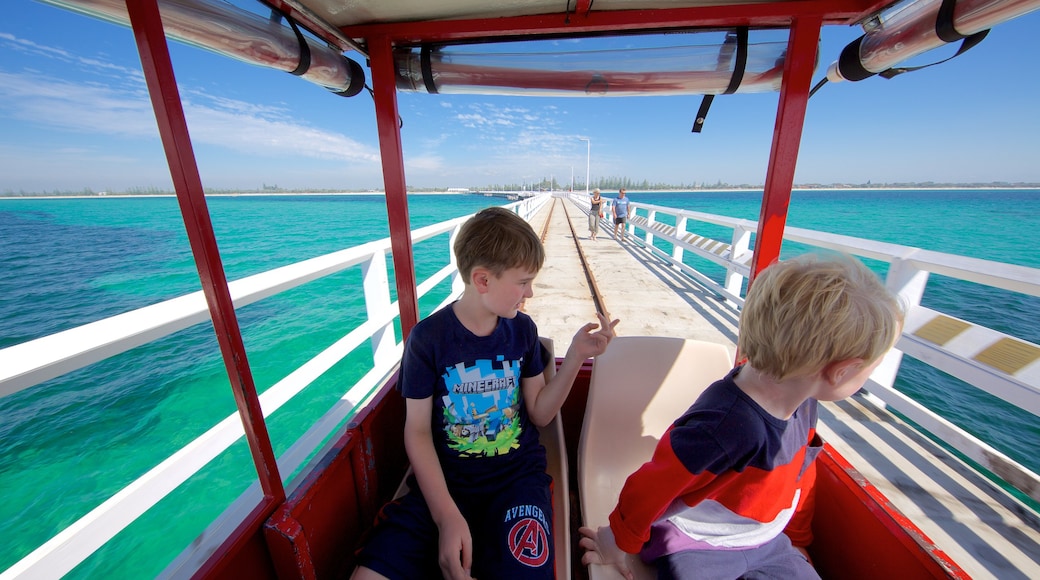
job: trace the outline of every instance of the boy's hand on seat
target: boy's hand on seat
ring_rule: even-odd
[[[582,360],[602,354],[614,337],[614,328],[619,322],[619,318],[608,322],[608,317],[602,313],[596,313],[600,323],[589,323],[585,325],[575,334],[570,347]],[[599,327],[597,332],[592,331]]]
[[[586,550],[582,557],[582,563],[586,565],[597,564],[613,565],[627,580],[634,580],[634,575],[627,563],[628,554],[617,547],[613,534],[609,526],[604,526],[596,530],[586,527],[580,527],[579,532],[582,536],[578,545]]]

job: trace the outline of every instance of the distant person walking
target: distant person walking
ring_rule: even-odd
[[[612,205],[612,209],[615,227],[614,228],[614,238],[620,241],[622,238],[619,237],[619,227],[623,236],[624,232],[624,226],[629,216],[631,209],[629,205],[630,201],[626,196],[626,190],[622,187],[619,191],[619,196]]]
[[[595,241],[598,233],[599,221],[603,216],[603,200],[600,191],[597,187],[592,193],[590,201],[589,225],[590,239]]]

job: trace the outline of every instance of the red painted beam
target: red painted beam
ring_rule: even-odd
[[[274,505],[283,501],[285,495],[269,436],[263,417],[216,242],[180,98],[156,0],[128,0],[127,9],[142,63],[143,70],[181,211],[220,348],[253,458],[270,512]]]
[[[586,12],[581,10],[517,17],[401,22],[345,26],[339,30],[351,38],[369,39],[385,36],[396,44],[418,44],[426,42],[478,41],[499,41],[534,36],[614,34],[700,28],[722,28],[738,26],[767,27],[788,27],[796,18],[819,19],[826,23],[851,25],[884,6],[886,2],[875,0],[808,0],[796,1],[706,6],[689,8],[599,11]]]
[[[749,284],[753,282],[755,276],[779,258],[806,111],[813,71],[815,67],[821,24],[820,18],[804,18],[795,21],[791,29],[776,119],[755,244],[755,248]]]
[[[403,338],[406,338],[419,319],[413,249],[411,244],[410,225],[397,100],[396,75],[390,39],[384,37],[376,39],[370,46],[370,62],[385,192],[394,268]]]

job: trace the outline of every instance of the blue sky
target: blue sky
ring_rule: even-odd
[[[462,187],[537,181],[552,175],[561,183],[584,180],[587,149],[580,137],[591,138],[591,176],[621,176],[654,182],[760,184],[764,181],[778,94],[742,94],[716,98],[702,134],[689,132],[701,97],[569,98],[403,94],[399,96],[408,185],[416,187]],[[828,84],[810,100],[795,183],[934,182],[1040,182],[1040,115],[1037,111],[1040,50],[1033,41],[1040,26],[1040,11],[996,27],[982,44],[948,63],[888,80],[876,77],[855,83]],[[0,191],[168,189],[172,188],[130,30],[30,0],[5,0],[5,17],[0,22]],[[365,92],[348,100],[286,73],[245,64],[186,45],[171,43],[174,65],[204,186],[219,188],[382,188],[373,101]],[[846,44],[861,34],[860,28],[825,29],[815,83]],[[954,51],[945,47],[917,61],[939,60]]]

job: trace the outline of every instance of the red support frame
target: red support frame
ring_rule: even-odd
[[[760,272],[779,258],[808,100],[812,76],[816,62],[822,19],[817,16],[796,19],[792,24],[790,34],[768,167],[756,237],[749,286]]]
[[[617,10],[597,10],[593,2],[577,0],[574,10],[523,16],[438,20],[425,20],[349,25],[339,28],[342,34],[351,38],[374,38],[385,36],[399,44],[413,44],[466,41],[491,42],[524,38],[533,36],[610,35],[656,31],[714,28],[731,28],[735,26],[768,27],[788,27],[793,20],[818,18],[830,24],[853,24],[889,4],[889,0],[802,0],[673,8]]]
[[[372,80],[378,132],[394,269],[403,338],[406,338],[419,319],[416,283],[404,167],[397,100],[396,75],[392,51],[392,43],[388,37],[379,37],[370,42]]]
[[[265,517],[286,497],[251,373],[208,210],[169,54],[157,0],[127,0],[127,10],[142,63],[142,67],[179,204],[215,331],[253,459],[265,497]]]

